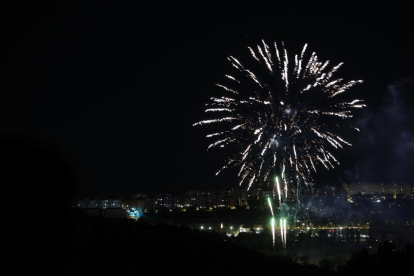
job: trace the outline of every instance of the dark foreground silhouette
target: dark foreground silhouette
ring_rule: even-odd
[[[116,219],[90,218],[79,212],[77,216],[77,226],[74,246],[75,253],[72,262],[76,268],[86,274],[107,275],[119,274],[124,275],[137,275],[143,273],[147,275],[159,275],[175,273],[182,275],[234,275],[234,273],[251,274],[275,271],[279,273],[317,273],[321,275],[330,275],[328,271],[323,271],[314,266],[303,266],[290,260],[266,256],[259,252],[239,246],[230,240],[226,235],[208,231],[195,230],[182,226],[167,226],[166,224],[150,225],[144,222],[122,219]]]
[[[272,273],[280,275],[333,275],[332,265],[327,261],[322,262],[323,269],[310,265],[302,265],[294,262],[288,258],[270,256],[248,248],[222,234],[163,224],[153,225],[140,221],[125,219],[106,219],[98,217],[90,217],[80,210],[69,210],[69,201],[76,195],[79,173],[50,145],[18,137],[2,138],[1,149],[2,164],[7,164],[2,167],[2,182],[6,198],[3,223],[3,251],[6,255],[3,270],[17,275],[99,275],[163,275],[168,274],[191,275],[254,275],[266,273]],[[409,243],[404,251],[396,251],[392,243],[385,243],[376,255],[363,250],[354,254],[346,265],[338,268],[340,275],[411,275],[413,260],[413,245]]]

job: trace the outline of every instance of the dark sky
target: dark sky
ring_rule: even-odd
[[[130,194],[140,192],[227,187],[237,187],[238,180],[234,170],[217,177],[213,175],[222,165],[222,152],[207,152],[206,129],[192,127],[193,123],[205,118],[204,105],[210,96],[219,93],[214,85],[233,69],[226,58],[231,54],[241,59],[250,59],[247,47],[255,45],[262,39],[284,41],[289,53],[298,53],[307,42],[308,54],[314,50],[321,60],[331,60],[332,64],[345,63],[337,75],[347,80],[363,79],[364,83],[348,91],[350,98],[364,98],[369,108],[356,113],[354,122],[362,128],[358,134],[344,133],[354,146],[337,153],[341,166],[328,172],[321,168],[316,180],[320,183],[335,181],[399,181],[414,183],[413,165],[414,141],[413,111],[414,107],[414,62],[411,15],[406,6],[393,7],[367,4],[356,6],[302,6],[298,3],[287,6],[263,4],[237,4],[225,6],[209,2],[194,4],[142,4],[135,0],[130,3],[81,1],[52,6],[23,2],[2,9],[2,45],[6,47],[1,56],[1,130],[4,159],[14,157],[16,174],[27,174],[28,168],[57,174],[49,185],[36,184],[36,188],[47,193],[52,190],[65,192],[67,188],[79,196]],[[63,167],[73,181],[62,189],[66,173],[55,173]],[[35,185],[29,175],[23,185]]]

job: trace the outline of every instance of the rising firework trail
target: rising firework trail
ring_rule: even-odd
[[[282,218],[280,218],[280,224],[281,238],[282,242],[283,250],[285,250],[285,245],[284,230],[283,226],[284,224],[284,219]]]
[[[286,236],[287,222],[285,217],[283,220],[283,235],[282,239],[284,240],[282,240],[283,244],[284,252],[286,255]]]
[[[272,229],[273,243],[273,249],[275,253],[275,240],[276,242],[275,235],[275,221],[274,217],[272,217],[271,222]]]
[[[364,108],[363,99],[347,100],[343,92],[363,81],[362,80],[343,82],[343,78],[333,78],[334,74],[344,63],[329,67],[329,61],[320,62],[314,51],[306,63],[304,59],[307,43],[299,55],[294,55],[294,61],[290,61],[284,43],[269,45],[262,41],[262,45],[257,45],[256,49],[248,48],[253,58],[250,62],[243,63],[231,55],[228,59],[236,71],[231,75],[225,75],[226,83],[216,85],[227,94],[220,97],[211,97],[205,111],[211,114],[211,118],[196,123],[193,125],[216,125],[215,131],[206,137],[215,139],[207,149],[230,147],[224,166],[216,174],[229,167],[239,167],[240,186],[247,185],[248,190],[254,185],[270,184],[270,179],[276,178],[276,189],[278,194],[280,215],[283,219],[284,237],[286,242],[286,217],[289,212],[288,201],[297,201],[300,208],[299,192],[301,183],[307,184],[313,181],[311,173],[319,164],[329,170],[339,163],[329,148],[341,149],[344,145],[351,145],[337,134],[338,130],[343,130],[347,128],[358,129],[347,124],[345,119],[352,117],[352,108]]]
[[[272,232],[273,240],[273,248],[275,251],[275,221],[272,205],[270,197],[268,197],[268,202],[271,212],[272,216],[271,221]]]

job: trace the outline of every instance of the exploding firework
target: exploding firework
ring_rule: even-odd
[[[300,206],[300,186],[303,181],[306,185],[312,181],[312,171],[316,172],[316,167],[320,164],[329,170],[339,163],[329,149],[351,145],[337,134],[337,130],[348,128],[358,129],[347,124],[345,119],[352,117],[352,108],[364,108],[363,99],[347,100],[342,96],[344,92],[362,81],[351,81],[345,82],[340,78],[333,79],[333,75],[343,65],[341,63],[329,69],[329,61],[320,62],[316,54],[312,53],[307,63],[303,62],[307,46],[306,43],[300,55],[295,55],[294,62],[290,62],[284,44],[269,46],[263,40],[261,45],[257,45],[257,49],[248,48],[253,58],[247,67],[231,55],[228,59],[235,69],[234,75],[226,75],[227,80],[226,84],[216,84],[227,93],[221,97],[212,97],[205,111],[210,113],[212,118],[197,123],[193,125],[216,124],[218,130],[206,136],[216,140],[208,146],[208,150],[212,148],[232,147],[225,164],[216,174],[229,167],[239,167],[240,186],[247,185],[248,190],[254,185],[268,184],[274,179],[273,187],[279,201],[281,219],[282,239],[286,240],[286,216],[288,212],[287,201],[297,201],[296,214]]]

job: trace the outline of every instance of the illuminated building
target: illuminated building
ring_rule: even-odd
[[[407,184],[399,183],[400,184],[394,183],[370,183],[372,184],[365,183],[361,183],[355,184],[357,183],[347,184],[345,182],[344,187],[348,195],[355,195],[359,194],[364,195],[373,195],[377,194],[386,195],[395,195],[410,196],[411,192],[411,186]]]

